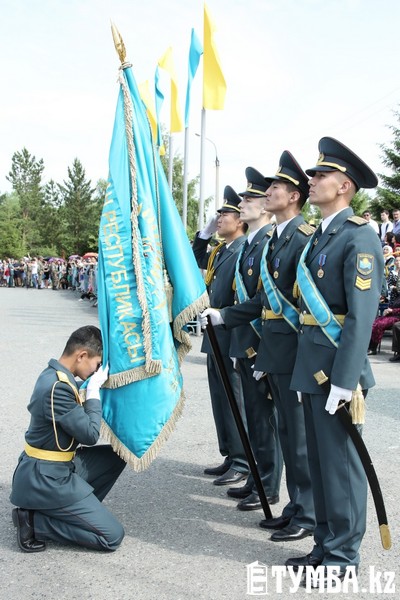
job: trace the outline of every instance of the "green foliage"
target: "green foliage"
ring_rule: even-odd
[[[91,189],[91,181],[86,180],[85,170],[82,164],[76,157],[73,162],[72,168],[68,168],[68,179],[63,181],[63,185],[58,186],[61,194],[62,202],[61,208],[64,226],[62,234],[62,245],[66,256],[75,253],[82,254],[90,250],[97,250],[97,239],[100,216],[98,204],[94,198],[95,188]]]
[[[40,238],[40,221],[39,217],[44,201],[42,185],[41,179],[44,168],[43,159],[37,160],[35,156],[31,155],[25,147],[21,152],[15,152],[12,158],[12,166],[7,178],[11,183],[19,202],[18,227],[21,238],[21,247],[24,254],[37,243]]]
[[[0,258],[19,258],[23,256],[24,250],[18,225],[20,220],[19,218],[20,210],[19,201],[16,193],[4,194],[0,196],[0,212],[1,216],[0,239]]]
[[[302,211],[301,211],[304,218],[306,222],[313,226],[318,225],[321,220],[321,215],[320,211],[318,207],[312,206],[307,200],[303,206]]]
[[[371,207],[372,200],[368,193],[363,190],[359,190],[355,195],[351,201],[350,205],[353,210],[355,215],[361,216],[366,209],[371,210],[370,205]]]
[[[383,184],[383,185],[377,189],[377,195],[370,207],[374,217],[378,219],[383,208],[391,211],[395,208],[400,208],[400,128],[394,124],[388,127],[392,131],[393,137],[391,145],[387,145],[381,144],[380,147],[383,153],[382,160],[383,164],[387,167],[390,172],[389,174],[378,174]],[[400,111],[394,111],[394,116],[400,124]]]
[[[20,258],[25,255],[36,256],[67,256],[74,253],[83,253],[87,251],[96,251],[98,247],[98,230],[101,212],[105,197],[107,181],[100,179],[93,190],[90,181],[86,180],[84,168],[78,159],[73,160],[72,168],[68,168],[68,179],[61,185],[51,180],[46,185],[42,185],[42,176],[44,168],[43,159],[38,160],[24,147],[21,152],[15,152],[12,158],[11,170],[6,178],[11,182],[13,190],[11,194],[0,195],[0,257]]]

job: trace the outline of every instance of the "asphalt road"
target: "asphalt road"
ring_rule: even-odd
[[[204,466],[220,464],[209,399],[204,355],[199,352],[200,338],[192,335],[193,351],[186,357],[183,368],[187,400],[184,413],[171,437],[148,470],[138,474],[127,468],[105,501],[125,526],[126,536],[120,549],[114,553],[102,553],[49,543],[46,552],[29,555],[20,552],[16,544],[9,499],[12,474],[23,444],[29,417],[26,408],[35,380],[50,358],[58,358],[70,333],[79,326],[97,323],[97,310],[87,301],[79,302],[76,293],[68,291],[12,289],[0,288],[0,400],[3,408],[0,423],[1,454],[0,487],[0,598],[55,600],[78,598],[82,600],[240,600],[253,597],[247,592],[258,592],[257,598],[280,598],[289,596],[291,584],[286,576],[280,593],[270,566],[282,565],[287,558],[304,554],[311,550],[311,538],[295,543],[270,543],[268,533],[257,526],[263,511],[244,513],[237,510],[235,502],[227,497],[225,488],[212,486],[212,478],[203,475]],[[399,597],[393,591],[393,584],[400,588],[399,574],[400,492],[399,478],[400,416],[400,364],[390,364],[390,338],[384,338],[381,353],[371,360],[378,385],[370,391],[364,437],[378,473],[386,504],[393,543],[391,551],[382,550],[372,499],[369,498],[368,527],[361,550],[362,564],[358,578],[359,592],[339,593],[341,598]],[[267,580],[247,579],[247,565],[256,561],[268,565]],[[282,485],[280,504],[272,507],[274,516],[278,516],[287,499],[286,490]],[[310,597],[310,593],[301,588],[293,596],[300,599]],[[332,596],[314,591],[320,599]],[[390,582],[391,573],[397,576],[397,581]]]

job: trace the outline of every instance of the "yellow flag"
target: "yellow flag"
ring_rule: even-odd
[[[226,91],[226,82],[221,67],[217,51],[214,43],[213,36],[215,31],[215,27],[210,16],[206,3],[204,6],[204,43],[203,66],[203,108],[211,110],[222,110],[224,106]]]
[[[155,112],[155,106],[154,101],[151,95],[149,82],[148,80],[138,85],[140,96],[144,103],[146,107],[147,116],[148,116],[151,128],[153,140],[155,144],[157,141],[157,120]]]
[[[178,92],[177,77],[172,55],[172,47],[169,47],[162,57],[159,59],[158,64],[161,68],[165,69],[170,75],[171,81],[171,116],[170,131],[171,133],[183,131],[184,127],[183,125],[182,114],[178,98]]]
[[[147,116],[148,116],[151,128],[153,141],[154,144],[157,144],[157,122],[155,106],[153,98],[150,91],[150,84],[148,80],[138,85],[140,96],[144,103],[146,107]],[[165,147],[162,145],[159,149],[159,153],[161,156],[165,155]]]

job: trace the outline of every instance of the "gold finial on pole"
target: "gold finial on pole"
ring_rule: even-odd
[[[122,38],[119,32],[113,23],[111,23],[111,27],[114,44],[122,65],[125,61],[126,57],[126,51],[124,43]]]

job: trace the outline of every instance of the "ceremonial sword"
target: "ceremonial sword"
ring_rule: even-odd
[[[357,429],[354,425],[345,403],[338,407],[336,412],[343,426],[352,440],[360,459],[367,477],[374,502],[379,525],[381,541],[383,548],[387,550],[391,548],[391,539],[387,516],[382,493],[375,469],[365,444]],[[327,395],[330,391],[330,386],[329,379],[322,370],[314,374],[314,378]]]
[[[208,316],[207,326],[206,329],[211,345],[218,370],[223,387],[231,408],[238,431],[240,437],[242,442],[251,473],[253,477],[257,490],[264,513],[266,519],[272,519],[272,514],[256,464],[254,457],[238,406],[234,394],[223,360],[221,352],[214,329]]]

